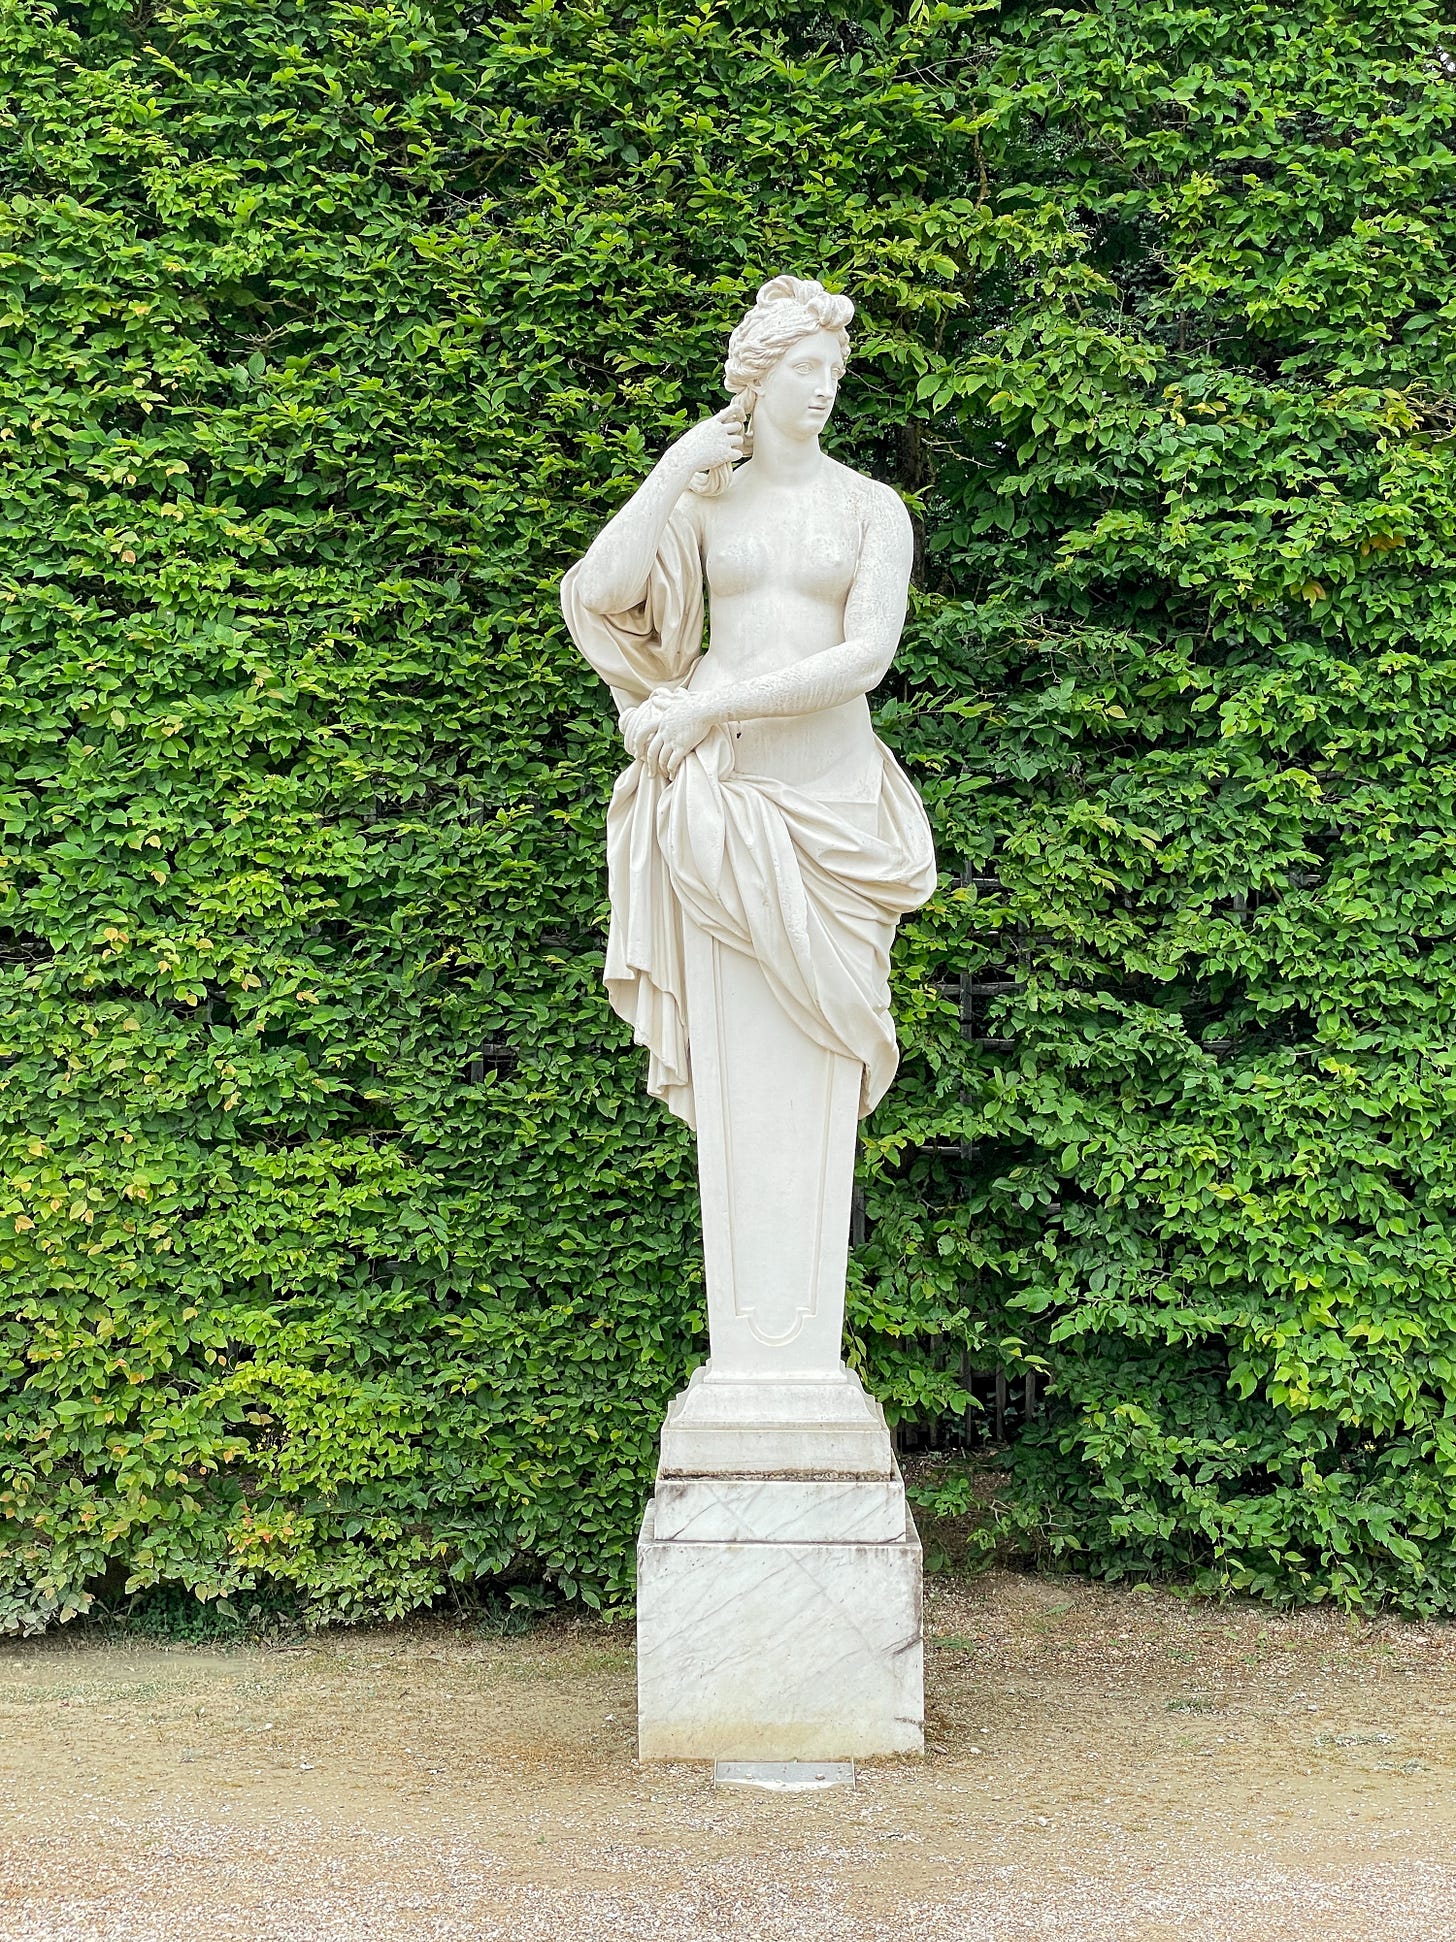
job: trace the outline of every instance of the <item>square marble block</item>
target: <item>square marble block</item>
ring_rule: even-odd
[[[874,1480],[731,1477],[674,1478],[659,1474],[654,1501],[654,1533],[657,1540],[715,1541],[894,1542],[906,1537],[907,1509],[898,1471],[891,1479]]]
[[[638,1547],[638,1625],[639,1754],[644,1759],[823,1762],[923,1750],[923,1650],[920,1543],[907,1513],[902,1537],[891,1541],[705,1541],[657,1536],[654,1501],[648,1503]]]

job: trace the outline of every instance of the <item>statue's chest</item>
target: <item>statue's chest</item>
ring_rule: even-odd
[[[706,536],[705,569],[710,594],[722,599],[765,591],[792,592],[811,599],[843,602],[852,583],[859,555],[859,521],[844,509],[811,505],[784,510],[723,508]]]

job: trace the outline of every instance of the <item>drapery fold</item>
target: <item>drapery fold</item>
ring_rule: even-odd
[[[737,771],[731,731],[718,727],[687,757],[670,783],[635,760],[619,779],[608,810],[607,835],[611,921],[604,974],[610,1000],[649,1054],[648,1089],[691,1125],[695,1123],[684,969],[683,924],[685,917],[724,945],[751,955],[788,1014],[813,1042],[863,1065],[860,1113],[871,1111],[892,1081],[899,1060],[888,991],[889,951],[897,920],[932,894],[936,876],[931,834],[920,799],[886,747],[875,741],[882,767],[874,829],[862,827],[863,804],[847,807],[771,778]],[[588,662],[615,689],[638,703],[659,687],[686,683],[701,654],[704,610],[702,571],[695,535],[676,514],[664,531],[641,603],[604,615],[582,603],[575,566],[562,581],[562,604],[569,631]]]

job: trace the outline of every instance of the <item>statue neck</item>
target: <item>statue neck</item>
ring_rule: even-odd
[[[773,485],[798,485],[807,483],[817,475],[825,461],[817,436],[807,440],[789,439],[774,426],[756,421],[753,427],[753,446],[752,463],[755,474],[765,483]]]

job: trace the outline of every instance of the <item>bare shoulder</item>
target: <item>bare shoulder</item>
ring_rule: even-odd
[[[681,493],[673,509],[671,519],[700,535],[703,530],[711,503],[710,499],[689,488]]]
[[[697,535],[700,542],[723,520],[727,512],[752,499],[752,483],[748,466],[739,465],[730,474],[725,484],[717,492],[702,492],[689,487],[682,491],[673,517],[683,522]]]
[[[873,532],[886,539],[903,538],[907,543],[913,538],[910,516],[900,495],[893,487],[857,472],[831,459],[837,485],[855,505],[867,532]]]
[[[691,535],[701,560],[706,547],[708,534],[711,528],[714,499],[688,489],[681,493],[668,522]]]

